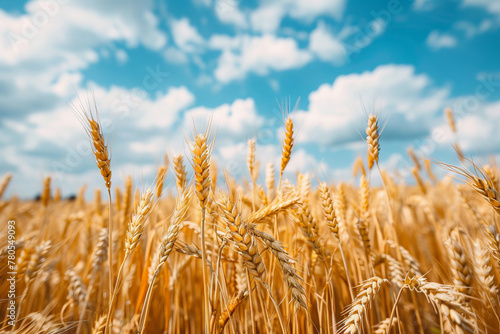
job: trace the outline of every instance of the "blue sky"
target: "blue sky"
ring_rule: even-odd
[[[78,95],[85,100],[87,87],[92,87],[103,123],[111,131],[113,182],[118,186],[129,173],[140,183],[150,181],[164,154],[186,153],[185,136],[191,134],[193,123],[201,125],[211,116],[218,133],[215,157],[220,170],[227,170],[236,178],[247,177],[245,143],[250,138],[257,139],[257,157],[261,162],[261,176],[266,165],[278,162],[283,122],[279,108],[286,100],[300,101],[292,115],[297,129],[297,142],[287,176],[294,179],[297,169],[333,181],[350,179],[350,167],[357,156],[365,156],[366,146],[359,134],[364,132],[368,113],[375,111],[386,124],[382,137],[381,166],[404,177],[408,175],[407,147],[413,147],[418,155],[455,163],[452,144],[456,139],[467,155],[483,161],[499,152],[500,135],[500,1],[478,0],[435,1],[422,0],[408,1],[287,0],[263,1],[212,0],[161,1],[34,0],[2,3],[0,9],[0,137],[2,154],[1,173],[12,172],[15,176],[8,193],[30,198],[39,192],[43,177],[50,175],[67,196],[84,184],[94,187],[103,185],[91,157],[84,132],[68,106]],[[458,138],[450,133],[442,111],[449,106],[458,114]]]

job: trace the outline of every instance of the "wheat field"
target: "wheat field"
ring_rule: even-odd
[[[102,177],[107,193],[96,190],[91,201],[86,200],[85,193],[93,191],[83,186],[75,200],[62,199],[60,190],[51,188],[50,176],[44,180],[39,202],[2,197],[0,215],[2,222],[15,221],[15,242],[9,243],[8,228],[0,230],[0,261],[2,276],[9,277],[8,259],[15,248],[15,281],[2,279],[0,283],[0,333],[360,333],[500,333],[500,293],[498,289],[500,262],[500,239],[498,219],[500,213],[499,170],[494,164],[479,166],[466,159],[454,145],[464,165],[459,167],[417,158],[412,150],[414,184],[399,183],[391,173],[378,166],[381,130],[376,114],[368,116],[366,132],[367,154],[353,162],[353,178],[333,185],[318,179],[318,187],[311,187],[311,174],[298,173],[296,179],[287,179],[283,174],[293,156],[294,136],[293,113],[284,115],[281,164],[274,166],[264,159],[256,160],[255,140],[248,140],[247,178],[236,180],[218,168],[212,157],[216,137],[208,126],[206,132],[194,132],[186,144],[188,155],[167,156],[155,179],[136,185],[129,176],[123,187],[114,187],[111,153],[95,110],[79,110],[77,114],[91,140],[97,167],[95,177]],[[7,294],[15,285],[15,312],[9,312]],[[175,176],[176,183],[166,190],[163,183],[168,172]],[[6,174],[0,187],[0,196],[4,193],[12,176]],[[455,129],[452,111],[446,111],[451,128]],[[450,172],[462,181],[440,176]],[[372,185],[374,177],[381,177],[382,185]]]

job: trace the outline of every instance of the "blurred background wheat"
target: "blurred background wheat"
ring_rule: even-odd
[[[461,0],[446,2],[391,0],[273,0],[105,1],[22,0],[0,3],[0,175],[0,309],[0,333],[431,333],[500,332],[499,303],[500,225],[499,162],[500,124],[500,8],[496,1]]]

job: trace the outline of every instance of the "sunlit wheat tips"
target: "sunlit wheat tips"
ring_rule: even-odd
[[[256,182],[256,181],[258,177],[258,167],[256,166],[255,153],[255,139],[250,139],[248,140],[247,159],[247,164],[252,182]]]
[[[12,174],[10,173],[6,173],[3,177],[1,182],[0,183],[0,199],[1,199],[10,182],[12,178]]]
[[[337,241],[339,241],[339,234],[337,217],[334,209],[332,197],[329,189],[326,182],[321,182],[318,188],[326,224],[330,229]]]
[[[161,241],[155,254],[155,257],[152,262],[155,266],[153,274],[150,278],[148,290],[145,299],[145,305],[144,305],[141,313],[138,332],[141,333],[144,329],[144,324],[146,320],[149,307],[151,293],[155,285],[156,278],[166,262],[175,244],[179,233],[180,225],[185,219],[187,215],[191,198],[191,193],[188,187],[176,200],[176,206],[172,217],[172,221]]]
[[[356,177],[360,171],[361,175],[366,175],[366,171],[364,165],[363,159],[361,157],[357,157],[353,165],[353,176]]]
[[[366,135],[367,135],[366,139],[368,147],[368,169],[371,170],[374,164],[378,163],[380,146],[379,143],[379,133],[378,122],[377,117],[373,114],[369,114],[368,125],[366,129]]]
[[[157,171],[156,182],[155,191],[156,189],[156,197],[159,198],[160,198],[162,194],[164,181],[167,173],[167,168],[164,164],[163,166],[160,166]]]
[[[301,283],[303,280],[297,273],[293,265],[295,262],[284,249],[280,241],[276,240],[273,236],[253,228],[251,232],[264,242],[264,243],[271,251],[278,261],[283,273],[284,279],[291,293],[294,313],[297,312],[301,307],[307,310],[307,299],[305,290]]]
[[[140,201],[128,225],[128,227],[125,242],[125,249],[127,254],[132,252],[136,247],[145,228],[145,224],[153,208],[154,204],[154,192],[151,188],[147,188],[141,195]]]
[[[179,232],[180,224],[187,218],[188,214],[189,207],[191,202],[192,193],[188,187],[183,192],[183,193],[179,195],[176,201],[175,209],[171,219],[171,223],[168,229],[163,238],[161,246],[160,258],[158,264],[159,267],[165,262],[172,249],[176,239]]]
[[[485,226],[485,231],[487,238],[487,243],[491,254],[496,260],[499,266],[500,264],[500,234],[497,229],[495,225],[491,225],[486,227]]]
[[[445,114],[448,122],[448,124],[453,133],[457,133],[455,119],[453,113],[453,112],[450,108],[446,108],[445,110]]]
[[[187,173],[184,165],[183,158],[182,154],[178,154],[172,158],[173,162],[176,179],[176,184],[177,188],[181,190],[185,187],[186,183],[186,177]]]
[[[274,164],[272,163],[268,163],[266,167],[265,180],[265,182],[267,190],[267,195],[270,201],[271,200],[272,200],[274,196],[275,192],[275,173]]]
[[[470,186],[489,203],[492,208],[500,215],[500,194],[495,188],[493,183],[484,170],[479,167],[472,162],[475,170],[476,174],[474,174],[468,170],[464,168],[454,166],[447,164],[440,164],[442,167],[465,177],[468,185]]]
[[[291,118],[289,117],[288,116],[285,122],[285,135],[283,141],[283,142],[280,171],[280,176],[282,176],[284,171],[290,160],[291,155],[294,142],[293,133],[294,135],[293,128],[293,122]]]
[[[202,133],[196,135],[194,140],[190,143],[190,147],[192,158],[192,164],[195,176],[195,186],[196,194],[199,200],[201,207],[205,209],[211,186],[210,171],[210,157],[213,144],[208,142],[207,134],[200,134]]]
[[[46,208],[49,204],[51,197],[51,179],[50,177],[46,177],[44,180],[43,189],[41,196],[42,205]]]
[[[241,215],[236,204],[232,202],[229,198],[221,198],[217,203],[222,212],[223,219],[230,233],[232,240],[243,258],[245,265],[252,276],[261,281],[264,279],[265,269],[264,263],[258,248],[258,246],[252,235],[250,228],[246,223],[242,221]]]
[[[74,106],[74,111],[80,122],[81,122],[90,138],[93,147],[93,151],[97,165],[105,182],[106,187],[110,190],[111,184],[111,175],[112,175],[110,163],[111,163],[111,158],[108,152],[108,144],[105,140],[103,135],[97,107],[94,100],[94,106],[92,106],[89,99],[87,107],[85,107],[82,102],[79,109]]]
[[[370,305],[373,301],[381,286],[388,280],[377,277],[372,277],[364,282],[360,285],[358,294],[352,303],[344,313],[347,313],[347,317],[342,321],[340,331],[344,333],[354,334],[360,331],[362,324]]]

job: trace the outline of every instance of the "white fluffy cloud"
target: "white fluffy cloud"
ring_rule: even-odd
[[[458,140],[460,147],[466,155],[483,155],[487,152],[493,152],[497,153],[499,151],[498,144],[500,141],[500,134],[498,130],[500,127],[500,101],[492,102],[479,102],[473,110],[469,110],[466,108],[460,108],[461,105],[465,105],[465,100],[476,99],[473,97],[464,97],[453,102],[458,108],[454,110],[457,127],[458,136],[454,135],[449,128],[447,122],[443,120],[433,131],[432,137],[437,143],[450,148],[454,142]]]
[[[55,58],[68,67],[84,66],[88,61],[86,54],[98,46],[106,45],[114,41],[122,41],[133,47],[141,44],[149,48],[157,50],[164,46],[166,42],[166,36],[158,28],[159,21],[152,11],[153,1],[145,1],[141,2],[112,0],[104,2],[96,0],[86,1],[75,0],[70,2],[33,0],[25,5],[26,14],[18,16],[10,14],[0,10],[0,20],[2,24],[0,28],[0,61],[12,65],[30,61],[35,61],[42,64],[54,63]]]
[[[437,50],[443,48],[453,48],[453,47],[457,46],[457,39],[453,36],[449,34],[445,33],[440,33],[439,31],[435,30],[428,35],[428,36],[426,40],[427,45],[433,49]]]
[[[335,65],[341,65],[345,63],[347,55],[347,52],[342,40],[338,37],[333,35],[326,26],[325,24],[320,22],[315,30],[313,30],[310,36],[309,43],[309,49],[318,57],[322,60],[333,63]]]
[[[183,128],[188,129],[192,128],[193,122],[202,126],[211,121],[218,133],[221,141],[228,140],[240,140],[248,138],[254,135],[262,125],[264,121],[263,117],[258,115],[253,99],[248,98],[246,99],[237,99],[231,104],[224,104],[215,108],[197,107],[189,110],[184,113]]]
[[[296,123],[300,129],[298,133],[298,140],[326,145],[335,145],[358,140],[360,137],[356,129],[363,133],[367,117],[367,112],[374,112],[380,114],[382,119],[389,119],[388,125],[384,131],[384,137],[410,138],[424,135],[429,132],[434,114],[441,111],[445,106],[450,91],[446,88],[437,88],[433,86],[429,77],[424,74],[416,74],[413,66],[399,65],[384,65],[376,68],[375,70],[358,74],[352,74],[337,77],[333,84],[323,84],[315,91],[309,94],[309,103],[307,111],[300,111],[295,113]]]
[[[216,0],[215,7],[215,13],[220,22],[227,24],[233,25],[239,28],[243,28],[243,29],[247,28],[248,24],[246,15],[240,10],[238,5],[238,1],[234,0]]]
[[[281,0],[272,2],[266,1],[262,1],[260,6],[256,10],[251,13],[250,18],[253,30],[260,32],[275,32],[280,26],[282,19],[287,16],[300,21],[308,23],[320,16],[328,16],[338,20],[342,18],[345,7],[345,0],[318,0],[314,1],[292,0]]]
[[[250,72],[263,76],[268,74],[272,70],[279,71],[293,69],[302,67],[310,61],[312,57],[308,51],[300,49],[296,40],[289,38],[280,38],[272,35],[256,36],[246,36],[235,37],[236,41],[233,39],[220,37],[211,42],[223,47],[224,49],[218,61],[218,65],[215,71],[215,78],[224,84],[234,80],[242,79]]]
[[[178,47],[182,50],[186,52],[194,52],[200,49],[200,47],[204,45],[204,40],[195,27],[191,25],[188,18],[183,18],[178,20],[173,20],[171,24],[171,29],[174,41]]]
[[[114,0],[104,2],[96,0],[51,1],[33,0],[26,3],[24,14],[18,15],[0,10],[0,71],[2,75],[0,87],[6,87],[8,92],[0,97],[0,109],[7,111],[9,117],[20,117],[31,112],[38,112],[55,108],[68,97],[72,89],[60,89],[68,85],[60,83],[70,78],[77,87],[80,79],[78,72],[96,62],[103,56],[114,52],[119,61],[126,61],[127,56],[124,51],[115,47],[116,42],[124,43],[129,47],[143,46],[153,50],[158,50],[166,44],[166,35],[158,28],[159,20],[153,13],[153,1],[138,2],[129,0],[123,1]]]

